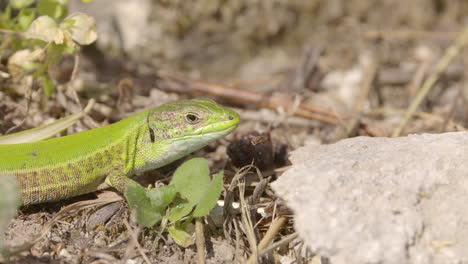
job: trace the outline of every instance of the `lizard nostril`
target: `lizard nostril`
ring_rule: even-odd
[[[234,117],[232,116],[228,116],[229,121],[230,120],[234,120]]]

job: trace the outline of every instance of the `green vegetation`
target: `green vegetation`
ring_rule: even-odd
[[[8,57],[8,76],[13,82],[20,83],[30,76],[41,83],[46,96],[50,96],[55,91],[55,82],[49,73],[52,66],[57,63],[64,54],[72,54],[76,52],[80,45],[87,45],[96,41],[97,35],[93,18],[81,13],[75,13],[68,15],[67,4],[69,0],[39,0],[36,5],[34,0],[11,0],[5,9],[0,12],[0,38],[1,42],[0,57]]]
[[[167,231],[179,245],[186,245],[191,236],[188,230],[189,225],[195,217],[202,217],[208,214],[214,208],[222,190],[223,182],[223,171],[216,174],[211,181],[210,174],[207,160],[200,158],[192,158],[183,163],[174,173],[171,184],[163,187],[151,189],[146,189],[138,185],[130,185],[125,192],[125,196],[131,209],[135,210],[137,215],[137,223],[146,227],[151,227],[160,222],[170,221],[168,225],[160,228],[161,231]]]

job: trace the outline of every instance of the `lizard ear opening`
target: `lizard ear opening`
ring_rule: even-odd
[[[155,136],[154,131],[150,126],[149,128],[149,133],[151,142],[154,143],[155,141]]]
[[[150,138],[151,142],[154,143],[155,141],[155,136],[154,131],[151,127],[149,121],[149,119],[150,115],[147,115],[146,121],[148,126]]]

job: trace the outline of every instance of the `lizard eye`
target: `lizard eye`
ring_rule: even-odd
[[[200,118],[196,115],[198,114],[193,113],[189,113],[185,115],[185,120],[190,124],[198,124],[196,123],[200,122]]]

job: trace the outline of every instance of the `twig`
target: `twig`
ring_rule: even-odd
[[[443,73],[450,63],[459,53],[462,48],[464,48],[468,41],[468,26],[458,37],[453,45],[448,48],[436,67],[436,71],[430,76],[426,79],[422,87],[414,99],[411,103],[406,112],[403,119],[398,126],[392,133],[392,137],[398,137],[411,117],[412,117],[420,104],[424,99],[433,86],[439,78],[439,76]]]
[[[151,264],[152,263],[148,258],[144,252],[141,246],[138,241],[138,235],[140,231],[139,229],[135,230],[132,229],[132,228],[126,219],[124,217],[123,222],[126,227],[131,238],[131,239],[137,248],[138,251],[147,264]]]
[[[458,32],[438,32],[418,30],[405,30],[402,29],[398,30],[371,30],[363,33],[364,38],[379,39],[410,39],[431,38],[444,39],[454,39],[458,34]]]
[[[281,240],[277,242],[273,243],[267,247],[266,247],[262,250],[260,250],[259,255],[263,255],[270,252],[275,249],[290,242],[291,241],[297,238],[300,235],[296,232],[293,233],[285,237]]]
[[[205,244],[204,227],[200,217],[195,218],[195,230],[196,240],[196,244],[198,259],[198,264],[205,264],[206,257],[205,256]]]
[[[388,134],[385,130],[372,124],[374,122],[368,121],[362,121],[359,127],[367,133],[367,135],[374,137],[386,137]]]
[[[233,109],[241,114],[243,120],[258,121],[266,123],[271,123],[276,122],[279,118],[279,114],[267,109],[268,112],[260,112],[257,110],[253,110]],[[287,125],[303,127],[316,127],[318,123],[314,122],[309,122],[311,120],[300,117],[293,117],[289,116],[280,121]]]
[[[17,31],[4,29],[0,29],[0,33],[3,34],[18,35],[23,36],[26,34],[23,32]]]
[[[246,105],[255,105],[276,110],[280,107],[284,108],[286,111],[290,109],[294,106],[294,100],[280,95],[273,95],[242,89],[238,89],[217,84],[198,81],[191,81],[170,75],[166,74],[159,74],[158,79],[154,76],[148,77],[152,80],[156,79],[158,88],[167,91],[182,93],[190,92],[196,94],[210,95],[212,97],[228,100],[232,103]],[[349,117],[343,114],[339,116],[332,111],[325,108],[301,103],[294,113],[294,115],[310,119],[314,119],[331,124],[338,124],[340,119],[346,119]]]
[[[211,95],[221,98],[228,98],[236,102],[246,104],[256,104],[262,107],[273,109],[277,109],[279,107],[283,107],[285,110],[289,110],[293,105],[294,101],[283,96],[275,95],[269,95],[257,92],[225,87],[225,86],[197,81],[192,83],[192,87],[196,90],[207,92],[207,91],[211,91]],[[337,124],[338,122],[336,115],[330,111],[320,107],[302,104],[300,104],[294,115],[317,120],[327,123],[333,124]],[[342,117],[343,120],[348,117]]]
[[[263,238],[260,242],[258,246],[259,251],[260,250],[262,250],[267,247],[266,246],[270,244],[270,243],[275,237],[278,233],[286,221],[287,220],[286,217],[282,216],[275,220],[270,226],[268,230]]]
[[[78,95],[75,89],[72,89],[70,85],[69,84],[76,78],[80,62],[80,58],[78,54],[75,54],[74,57],[74,64],[73,69],[71,74],[70,79],[67,86],[68,90],[71,90],[71,92],[74,98],[73,98],[78,105],[81,106],[81,103]]]
[[[75,79],[77,75],[78,70],[80,63],[80,57],[78,53],[77,52],[74,56],[74,64],[72,72],[70,77],[70,81],[76,80]]]

